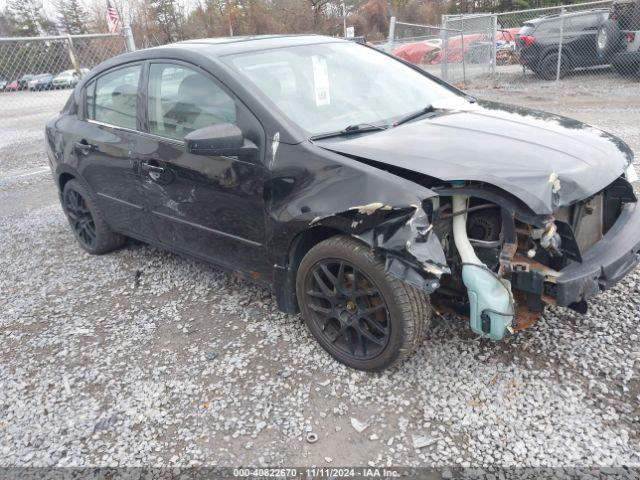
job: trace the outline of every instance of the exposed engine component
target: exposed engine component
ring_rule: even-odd
[[[549,222],[546,226],[540,237],[540,245],[546,250],[553,256],[562,256],[561,248],[562,244],[561,238],[557,231],[557,227],[555,222]]]
[[[467,222],[467,230],[470,240],[479,240],[483,242],[494,242],[499,240],[500,236],[501,226],[498,207],[491,210],[485,210],[473,212],[468,215]]]

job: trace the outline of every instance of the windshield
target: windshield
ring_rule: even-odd
[[[400,62],[372,49],[353,43],[344,42],[301,46],[248,53],[229,56],[225,60],[230,66],[243,75],[276,104],[278,108],[310,135],[318,135],[341,130],[348,126],[365,124],[388,125],[397,119],[429,106],[438,107],[439,103],[461,102],[468,106],[467,100]]]

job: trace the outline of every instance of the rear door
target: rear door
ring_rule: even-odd
[[[138,89],[141,84],[142,64],[130,64],[110,70],[88,83],[84,91],[83,121],[75,133],[75,150],[78,160],[78,170],[96,195],[99,207],[109,225],[115,230],[146,240],[154,240],[153,230],[147,214],[143,211],[145,205],[139,171],[132,155],[140,124],[138,112]]]
[[[270,271],[265,252],[265,212],[263,198],[263,187],[266,171],[261,162],[264,148],[264,133],[258,121],[233,94],[208,73],[192,65],[169,60],[148,63],[148,80],[146,126],[147,135],[140,137],[135,150],[142,169],[142,181],[152,219],[159,241],[168,247],[195,255],[236,270],[251,272],[256,279]],[[219,123],[230,123],[239,126],[246,137],[258,145],[260,153],[247,156],[206,156],[189,154],[185,149],[184,136],[197,129]]]

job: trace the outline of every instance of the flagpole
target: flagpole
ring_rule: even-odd
[[[114,0],[114,8],[115,8],[117,13],[120,21],[121,29],[122,30],[124,26],[124,18],[118,7],[116,2]],[[129,25],[128,21],[127,24],[128,25]]]

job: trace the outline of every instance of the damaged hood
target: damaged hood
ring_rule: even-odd
[[[617,137],[575,120],[543,112],[492,102],[480,102],[463,106],[459,102],[452,108],[442,105],[433,105],[438,109],[432,114],[415,121],[382,131],[358,136],[327,139],[316,142],[319,146],[350,157],[372,161],[420,173],[445,181],[461,180],[486,182],[511,193],[528,205],[537,214],[550,214],[558,207],[582,200],[600,191],[621,175],[634,158],[629,147]]]

